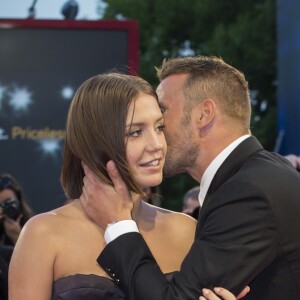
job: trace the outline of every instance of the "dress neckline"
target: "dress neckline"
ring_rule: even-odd
[[[84,277],[93,277],[98,278],[102,280],[102,279],[107,280],[110,282],[114,283],[114,280],[106,276],[94,274],[90,273],[91,274],[76,273],[75,274],[71,274],[57,279],[52,283],[54,284],[62,280],[68,280],[69,278]],[[163,274],[167,277],[174,274],[177,271],[172,271],[174,272],[169,272]]]
[[[90,276],[97,278],[106,279],[112,282],[115,282],[112,279],[106,276],[94,274],[90,273],[91,274],[75,273],[76,274],[71,274],[57,279],[52,283],[55,283],[61,280],[66,280],[70,278],[79,277],[92,277]]]

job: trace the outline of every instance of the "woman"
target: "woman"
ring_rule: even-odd
[[[68,198],[78,199],[82,191],[84,173],[81,164],[81,160],[105,182],[110,182],[105,166],[108,160],[114,160],[133,195],[134,203],[133,217],[139,225],[140,230],[164,273],[169,277],[179,268],[193,241],[196,221],[185,215],[158,208],[143,201],[143,190],[161,183],[166,150],[166,143],[163,131],[164,123],[155,93],[149,84],[140,78],[121,74],[112,73],[94,77],[83,83],[76,93],[70,107],[67,120],[63,167],[61,177],[62,185]],[[105,244],[103,230],[88,218],[78,200],[74,200],[69,204],[49,212],[34,217],[25,226],[15,248],[9,274],[9,300],[28,299],[71,299],[108,300],[125,299],[123,292],[95,261]],[[211,292],[206,299],[219,299],[215,295]],[[226,300],[236,299],[230,294]]]
[[[2,174],[0,177],[0,299],[8,299],[8,268],[14,246],[24,225],[32,215],[32,211],[24,199],[21,187],[13,176],[9,174]]]
[[[31,209],[24,199],[22,189],[21,187],[13,176],[9,174],[2,174],[0,177],[0,245],[10,246],[14,246],[18,238],[22,228],[32,215]]]

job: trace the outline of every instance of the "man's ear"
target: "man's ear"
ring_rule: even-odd
[[[205,99],[200,103],[196,109],[197,118],[196,122],[199,129],[204,127],[208,125],[214,118],[216,113],[216,106],[217,108],[215,101],[211,99]]]

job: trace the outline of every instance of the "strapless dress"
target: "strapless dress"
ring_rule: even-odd
[[[106,277],[92,274],[84,275],[86,274],[75,274],[57,280],[53,283],[52,294],[52,300],[126,300],[125,295],[116,283],[110,279]],[[166,276],[168,280],[172,280],[173,273],[167,273]]]

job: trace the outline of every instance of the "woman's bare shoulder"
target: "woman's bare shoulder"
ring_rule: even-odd
[[[53,230],[57,223],[57,216],[52,210],[51,212],[47,212],[38,214],[30,218],[26,223],[22,229],[21,234],[21,235],[32,236],[44,234],[48,234]]]
[[[163,208],[151,205],[152,209],[156,211],[157,222],[161,223],[164,227],[168,227],[168,229],[187,231],[191,231],[194,233],[196,228],[197,222],[194,218],[191,217],[186,214],[179,212],[177,212]]]
[[[167,215],[169,220],[167,221],[171,224],[169,225],[175,229],[173,230],[178,230],[178,228],[181,228],[185,233],[187,230],[191,231],[189,230],[193,231],[193,235],[196,228],[197,222],[195,219],[188,215],[180,212],[177,212],[171,211],[171,213]]]
[[[196,220],[189,216],[180,212],[175,212],[167,209],[151,206],[153,218],[152,222],[156,225],[151,227],[155,237],[149,243],[152,247],[151,252],[152,250],[162,269],[166,272],[177,270],[179,270],[182,261],[190,249],[195,239],[196,224],[197,224]],[[156,249],[156,245],[160,245],[158,249]]]
[[[51,232],[59,232],[58,227],[62,229],[64,224],[67,220],[68,215],[72,216],[72,205],[69,204],[62,207],[57,208],[47,212],[40,213],[32,217],[27,221],[22,230],[23,234],[32,235],[51,234]]]

